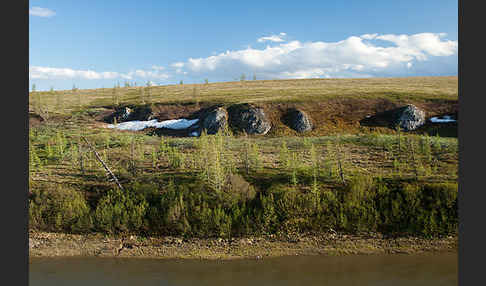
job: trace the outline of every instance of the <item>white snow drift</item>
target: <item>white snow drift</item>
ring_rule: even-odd
[[[430,121],[434,123],[443,123],[456,122],[456,120],[452,118],[450,117],[452,116],[445,115],[447,116],[438,117],[434,117],[430,118]]]
[[[187,120],[189,119],[179,119],[167,120],[159,122],[155,119],[147,121],[130,121],[119,123],[115,125],[110,123],[107,127],[122,130],[139,131],[149,127],[161,128],[165,128],[179,130],[186,129],[193,125],[199,121],[199,119]]]

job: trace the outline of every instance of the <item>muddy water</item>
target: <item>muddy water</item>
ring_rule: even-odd
[[[133,285],[137,286],[146,285],[277,285],[334,285],[338,286],[351,285],[429,285],[457,285],[457,253],[445,254],[409,255],[357,256],[334,257],[312,256],[286,257],[256,260],[210,261],[188,260],[172,260],[105,258],[32,258],[29,267],[30,285],[86,285],[90,286],[105,285]]]

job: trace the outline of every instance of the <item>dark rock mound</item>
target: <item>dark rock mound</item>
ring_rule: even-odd
[[[230,127],[239,131],[243,131],[249,134],[254,134],[263,135],[267,133],[271,128],[271,123],[266,116],[262,108],[256,107],[249,104],[239,104],[237,105],[233,105],[228,108],[229,120]]]
[[[421,126],[425,123],[425,112],[414,105],[410,104],[399,109],[397,113],[398,118],[395,124],[400,126],[403,130],[408,131],[414,130]]]
[[[289,109],[282,119],[283,123],[300,133],[308,131],[311,131],[313,127],[310,117],[303,111],[293,108]]]
[[[143,105],[145,106],[125,106],[117,107],[113,113],[105,117],[104,121],[108,123],[113,123],[116,118],[117,123],[137,120],[142,121],[151,120],[155,118],[152,110],[149,106]]]
[[[115,109],[115,112],[105,117],[105,121],[109,123],[113,123],[116,119],[116,122],[122,122],[129,121],[129,118],[132,111],[132,108],[125,106],[126,107],[122,107]]]
[[[200,119],[202,130],[206,130],[207,134],[215,134],[219,131],[225,129],[228,123],[228,113],[225,109],[221,107],[218,107],[208,112]]]
[[[361,126],[385,127],[394,128],[398,126],[405,131],[410,131],[415,130],[425,124],[425,112],[414,105],[408,103],[408,105],[390,110],[385,111],[371,116],[368,116],[360,121]]]

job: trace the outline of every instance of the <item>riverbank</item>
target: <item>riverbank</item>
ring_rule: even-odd
[[[325,255],[330,256],[353,255],[388,254],[415,254],[433,252],[457,252],[458,236],[449,236],[444,238],[428,239],[415,237],[385,238],[378,234],[351,235],[327,233],[310,235],[284,236],[278,237],[274,235],[255,237],[224,239],[219,238],[207,239],[172,237],[150,237],[146,238],[135,236],[123,237],[107,236],[100,234],[77,235],[71,234],[39,232],[31,231],[29,235],[29,257],[71,257],[75,256],[98,257],[168,258],[189,259],[220,259],[224,260],[245,258],[250,259],[258,259],[282,256],[307,255]]]

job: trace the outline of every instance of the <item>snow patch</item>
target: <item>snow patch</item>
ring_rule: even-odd
[[[156,123],[156,128],[160,128],[177,129],[179,130],[188,128],[193,125],[199,121],[199,119],[187,120],[189,119],[175,119],[173,120],[168,120]]]
[[[450,116],[446,115],[447,116],[438,117],[434,117],[430,118],[430,121],[433,123],[444,123],[455,122],[457,121]]]
[[[110,123],[106,128],[114,128],[120,130],[139,131],[149,127],[160,128],[174,129],[178,130],[185,129],[191,126],[199,121],[199,119],[190,120],[186,119],[177,119],[169,120],[158,122],[157,119],[146,121],[130,121],[119,123],[115,125]]]

